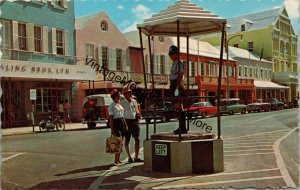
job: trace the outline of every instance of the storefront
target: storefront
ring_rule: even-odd
[[[35,111],[35,121],[37,122],[51,113],[51,111],[56,112],[59,102],[67,99],[71,101],[74,89],[73,82],[84,80],[95,80],[95,73],[91,68],[84,66],[35,62],[25,61],[3,60],[0,68],[1,76],[2,96],[1,100],[2,110],[1,116],[2,122],[1,128],[6,128],[22,126],[27,126],[32,124],[31,117],[31,112]]]

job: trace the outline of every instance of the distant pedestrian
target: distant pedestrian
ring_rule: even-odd
[[[109,113],[109,121],[111,129],[111,135],[116,136],[121,138],[121,142],[123,142],[123,138],[125,135],[127,126],[124,120],[124,109],[120,103],[120,97],[121,97],[119,92],[117,89],[113,89],[111,93],[111,97],[113,100],[114,101],[110,104],[108,109]],[[120,153],[117,153],[115,154],[114,165],[118,166],[118,165],[122,164],[120,160]]]
[[[68,99],[66,99],[63,105],[63,108],[65,112],[65,122],[67,122],[72,123],[70,118],[70,114],[71,106],[69,102],[68,103]]]
[[[60,117],[61,120],[64,120],[65,113],[63,103],[63,101],[61,100],[58,106],[58,113]]]
[[[139,153],[140,145],[140,134],[139,119],[141,118],[141,114],[139,113],[137,101],[136,100],[132,98],[132,93],[131,89],[127,88],[123,88],[123,94],[125,98],[121,100],[121,105],[123,106],[124,110],[124,115],[126,122],[128,126],[128,130],[125,135],[125,147],[128,157],[128,161],[129,163],[136,162],[143,162],[143,160],[138,157]],[[131,136],[135,139],[135,154],[134,161],[131,157],[130,148],[129,144]]]

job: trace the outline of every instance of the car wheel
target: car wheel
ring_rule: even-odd
[[[146,123],[150,123],[151,119],[145,119]]]
[[[241,114],[246,114],[246,109],[243,109],[241,112]]]
[[[232,115],[234,114],[233,110],[230,110],[229,114]]]
[[[202,119],[206,118],[207,114],[205,111],[202,115]]]
[[[166,122],[166,116],[162,116],[161,118],[161,122],[164,123]]]
[[[167,117],[166,120],[166,122],[170,122],[170,119],[172,118]]]

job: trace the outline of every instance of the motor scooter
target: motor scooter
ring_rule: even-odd
[[[52,120],[52,114],[50,114],[47,119],[42,120],[39,124],[39,128],[41,132],[48,131],[52,131],[56,129],[57,131],[61,130],[65,130],[65,123],[59,118],[61,117],[57,115],[53,115],[54,120],[53,118]]]

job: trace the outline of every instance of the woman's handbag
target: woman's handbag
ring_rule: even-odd
[[[111,135],[113,136],[107,138],[106,143],[106,153],[113,153],[111,154],[121,153],[122,151],[122,145],[123,145],[122,141],[120,137],[115,136]]]

